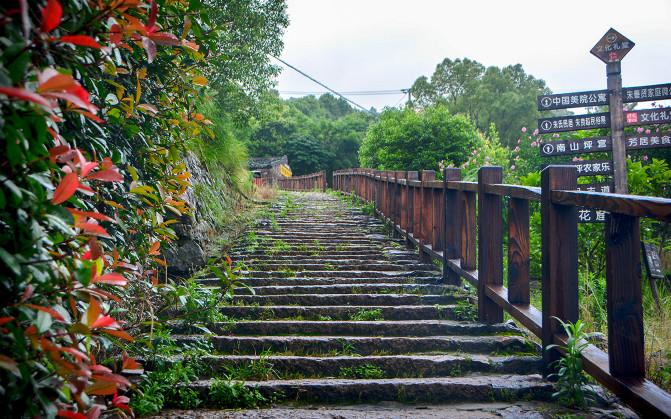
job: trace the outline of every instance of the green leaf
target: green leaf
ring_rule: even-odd
[[[0,258],[12,271],[17,276],[21,274],[21,267],[17,259],[3,248],[0,248]]]
[[[37,327],[39,333],[43,333],[47,331],[52,326],[53,320],[50,314],[42,311],[37,311],[37,317],[35,322],[35,326]]]

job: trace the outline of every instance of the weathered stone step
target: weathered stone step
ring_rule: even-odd
[[[339,249],[335,249],[324,251],[312,249],[306,254],[302,251],[295,250],[295,249],[283,251],[279,254],[271,254],[257,248],[250,251],[246,249],[242,249],[234,250],[230,253],[230,257],[235,260],[242,257],[246,258],[259,257],[265,258],[282,257],[289,257],[299,255],[323,257],[327,256],[332,257],[350,257],[354,256],[359,257],[365,257],[372,256],[379,257],[384,254],[382,250],[383,249],[367,247],[362,249],[349,249],[345,247]]]
[[[294,277],[276,278],[260,278],[246,277],[241,279],[242,282],[249,286],[295,285],[317,285],[340,284],[364,284],[387,283],[402,283],[413,284],[411,283],[425,284],[440,283],[443,279],[439,276],[429,276],[407,277],[400,276],[398,277],[362,278],[298,278]],[[219,286],[220,280],[216,278],[202,278],[197,281],[205,286]]]
[[[341,336],[214,336],[209,338],[216,351],[227,354],[260,354],[266,351],[293,355],[316,356],[327,354],[371,355],[420,354],[455,352],[459,351],[475,354],[486,354],[537,353],[538,349],[535,345],[521,336],[506,335],[474,336],[460,336],[399,337]],[[179,344],[201,339],[200,336],[173,336]]]
[[[219,335],[251,335],[258,336],[281,335],[326,336],[342,335],[347,336],[414,336],[493,335],[499,333],[519,332],[518,330],[505,323],[491,325],[471,322],[464,322],[448,320],[377,321],[301,321],[285,320],[263,321],[251,320],[253,321],[220,322],[207,326],[213,333]],[[170,328],[176,333],[197,333],[201,330],[183,322],[169,323]]]
[[[402,378],[447,377],[463,376],[474,373],[501,374],[534,374],[540,371],[540,356],[499,356],[460,354],[436,355],[399,355],[377,356],[346,356],[316,357],[272,355],[268,356],[246,355],[224,355],[202,356],[198,360],[207,367],[207,371],[201,378],[220,376],[232,368],[244,368],[252,364],[262,362],[272,368],[274,377],[279,379],[291,377],[311,378],[328,377],[353,378],[368,378],[355,373],[357,368],[376,367],[380,378]],[[173,362],[182,360],[181,356],[168,360]]]
[[[548,400],[554,390],[551,384],[543,379],[540,375],[487,375],[479,376],[434,378],[357,380],[353,379],[319,379],[275,380],[255,382],[245,382],[246,386],[258,389],[260,393],[269,399],[281,394],[284,399],[294,402],[340,403],[345,402],[376,402],[387,401],[448,403],[452,402],[479,401],[483,402],[525,400]],[[210,405],[209,390],[212,383],[209,379],[192,382],[190,387],[197,391],[206,408]]]
[[[452,305],[421,306],[263,306],[225,306],[220,309],[221,313],[231,318],[250,319],[278,319],[301,318],[307,320],[325,320],[329,318],[333,320],[353,320],[352,317],[357,315],[361,318],[367,316],[377,318],[379,312],[379,318],[386,320],[433,320],[437,319],[452,320],[457,319]]]
[[[445,305],[454,303],[462,298],[451,295],[425,295],[403,294],[292,294],[290,295],[237,295],[233,297],[233,302],[248,305],[254,304],[265,305],[300,305],[305,306],[328,305],[404,305],[431,305],[438,304]]]
[[[245,271],[242,275],[261,278],[264,277],[280,277],[285,276],[310,278],[321,277],[354,278],[380,278],[401,277],[428,276],[436,273],[434,271],[420,270],[404,271],[406,270],[396,271],[377,271],[367,270],[335,271],[323,270],[317,271],[313,270],[297,271],[255,271]]]
[[[347,263],[333,258],[333,262],[328,262],[324,259],[320,260],[304,261],[300,260],[300,256],[291,260],[279,261],[269,262],[271,261],[260,262],[256,265],[252,265],[252,267],[257,267],[261,266],[263,270],[268,270],[272,269],[277,270],[287,268],[303,268],[303,270],[320,271],[333,269],[359,271],[400,271],[411,270],[436,271],[440,270],[434,265],[417,262],[413,264],[398,264],[393,261],[388,260],[384,261],[356,261]]]
[[[403,294],[442,295],[448,293],[463,294],[463,289],[458,287],[446,285],[407,284],[381,283],[379,284],[345,284],[323,285],[299,285],[277,286],[265,286],[253,287],[253,291],[247,288],[234,288],[234,294],[238,295],[273,295],[300,294],[366,294],[370,293],[399,294]]]
[[[300,256],[296,255],[289,256],[283,255],[273,256],[269,255],[265,255],[257,258],[242,258],[232,259],[236,262],[242,262],[249,266],[254,266],[257,264],[261,264],[267,267],[275,265],[285,266],[298,265],[306,263],[316,264],[314,263],[339,265],[358,264],[365,266],[372,264],[392,263],[398,265],[403,265],[402,267],[406,270],[408,265],[414,265],[423,266],[418,260],[408,259],[391,258],[381,255],[377,257],[371,256],[364,256],[354,255],[332,258],[327,255],[304,255]],[[438,269],[433,265],[426,265],[427,268]]]

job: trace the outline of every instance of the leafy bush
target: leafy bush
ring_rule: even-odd
[[[411,109],[386,109],[380,116],[379,121],[370,127],[361,146],[359,157],[362,167],[366,167],[384,170],[438,170],[440,161],[458,166],[466,162],[472,149],[479,145],[479,133],[470,120],[462,115],[451,115],[445,106],[437,105],[429,107],[418,113]]]
[[[197,378],[194,367],[180,363],[175,363],[172,366],[148,373],[146,379],[142,381],[138,387],[138,395],[131,400],[131,407],[138,416],[145,416],[158,414],[165,407],[173,407],[187,409],[192,409],[198,407],[201,403],[195,390],[188,387],[189,383]]]

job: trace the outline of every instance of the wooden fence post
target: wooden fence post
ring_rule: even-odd
[[[433,230],[433,191],[430,185],[431,182],[435,181],[436,175],[435,171],[431,170],[422,170],[421,175],[422,186],[421,187],[421,213],[420,236],[422,245],[431,245],[432,234]],[[430,264],[431,258],[429,254],[423,251],[423,247],[420,245],[419,249],[420,257]]]
[[[502,200],[500,196],[486,193],[483,187],[487,184],[502,184],[503,172],[502,167],[481,167],[478,173],[478,311],[480,321],[487,323],[499,323],[503,321],[503,309],[499,306],[486,295],[485,289],[487,285],[503,285],[503,239]]]
[[[575,190],[577,183],[577,172],[575,167],[550,165],[541,172],[542,260],[542,330],[541,337],[543,349],[554,342],[554,335],[563,334],[563,329],[555,317],[565,321],[575,322],[578,317],[578,280],[577,257],[577,208],[573,206],[564,206],[553,204],[551,196],[553,190]],[[551,364],[559,358],[559,352],[555,350],[543,350],[544,371],[546,375],[552,372]]]
[[[407,196],[406,219],[406,244],[408,247],[412,247],[412,243],[410,239],[411,233],[414,238],[415,214],[415,210],[416,190],[415,186],[411,186],[409,182],[418,180],[419,176],[418,171],[407,171],[406,192]]]
[[[645,379],[645,362],[643,316],[642,308],[640,227],[638,218],[621,214],[611,213],[608,217],[605,230],[606,252],[607,309],[608,329],[608,352],[610,372],[614,377],[632,379]]]
[[[461,277],[449,268],[449,259],[457,259],[460,257],[461,241],[461,224],[462,224],[459,204],[456,190],[448,189],[448,181],[461,181],[461,170],[457,168],[445,168],[443,174],[444,198],[441,203],[444,207],[444,223],[445,229],[443,237],[444,242],[443,247],[443,282],[454,285],[461,285]]]

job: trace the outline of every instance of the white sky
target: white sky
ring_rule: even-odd
[[[624,87],[671,82],[671,0],[522,0],[443,0],[287,0],[290,24],[284,36],[285,48],[281,58],[338,91],[382,90],[407,88],[421,75],[430,76],[438,63],[446,57],[453,59],[467,57],[488,65],[502,66],[521,63],[527,73],[544,80],[555,93],[606,88],[605,65],[588,52],[611,26],[635,42],[637,46],[623,59],[622,70]],[[278,80],[277,89],[281,91],[320,91],[324,89],[290,69],[284,69]],[[397,104],[403,95],[391,96],[350,96],[351,99],[367,108],[373,106],[379,109]]]

